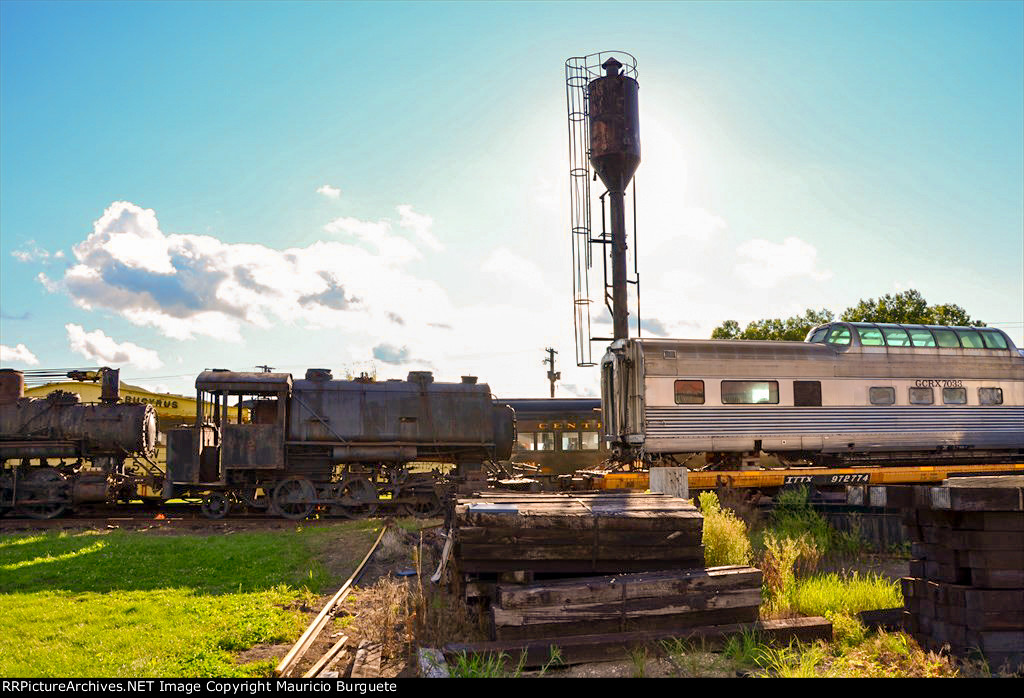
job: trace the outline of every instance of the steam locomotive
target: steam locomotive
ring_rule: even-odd
[[[466,376],[461,383],[435,383],[431,372],[411,372],[406,381],[334,380],[327,369],[310,369],[303,380],[294,380],[288,373],[241,373],[224,370],[205,371],[196,379],[197,413],[194,425],[167,432],[167,473],[145,468],[156,440],[155,415],[150,405],[118,403],[114,386],[97,405],[81,405],[66,394],[41,400],[23,397],[23,381],[18,371],[1,371],[3,390],[0,408],[0,511],[42,518],[57,516],[69,506],[87,502],[115,502],[133,499],[141,482],[162,491],[163,499],[200,498],[205,516],[218,519],[239,506],[299,520],[317,512],[352,517],[372,514],[383,506],[398,513],[429,516],[439,512],[446,489],[453,485],[469,489],[485,486],[488,466],[509,458],[515,438],[514,411],[493,401],[488,386]],[[427,464],[455,464],[454,470],[444,474]]]

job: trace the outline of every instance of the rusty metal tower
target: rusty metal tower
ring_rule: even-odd
[[[637,285],[637,331],[639,335],[639,276],[636,264],[635,185],[634,175],[640,162],[638,91],[636,60],[628,53],[612,51],[571,58],[566,61],[566,77],[570,156],[570,226],[573,260],[574,319],[577,366],[594,366],[591,342],[626,339],[629,335],[628,284]],[[595,244],[600,250],[603,273],[603,300],[612,318],[613,337],[595,337],[592,333],[592,296],[590,274],[594,261],[592,249]],[[626,192],[631,182],[633,198],[633,278],[629,279],[625,202]],[[601,233],[595,237],[592,224],[591,182],[599,177],[606,191],[598,196],[601,208]],[[608,228],[605,224],[606,198],[609,212]]]

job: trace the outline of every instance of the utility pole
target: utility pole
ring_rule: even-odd
[[[552,348],[549,347],[544,350],[548,353],[548,358],[542,360],[542,364],[549,364],[549,369],[547,373],[548,380],[550,381],[550,397],[554,399],[555,393],[555,382],[561,379],[560,372],[555,372],[555,356],[558,352]]]

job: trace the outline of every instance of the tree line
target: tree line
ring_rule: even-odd
[[[985,326],[984,322],[973,320],[961,306],[954,304],[929,305],[920,292],[912,289],[900,293],[884,295],[877,299],[871,298],[860,300],[857,304],[846,309],[839,317],[842,321],[910,324],[969,326]],[[804,314],[786,318],[770,318],[753,321],[743,328],[734,320],[727,320],[713,330],[711,339],[776,340],[803,341],[811,328],[835,320],[835,315],[831,310],[824,308],[817,310],[808,308]]]

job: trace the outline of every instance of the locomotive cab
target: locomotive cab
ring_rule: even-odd
[[[285,467],[284,448],[287,423],[287,405],[291,390],[291,375],[274,373],[240,373],[215,370],[203,372],[197,379],[197,407],[196,420],[193,427],[169,431],[167,460],[169,496],[173,496],[191,485],[225,486],[232,470],[276,471]]]

